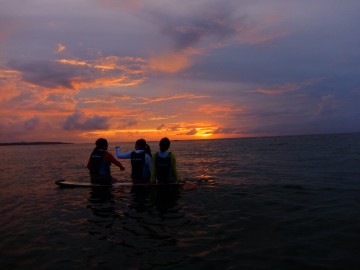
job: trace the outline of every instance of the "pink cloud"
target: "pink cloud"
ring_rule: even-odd
[[[142,98],[146,100],[144,102],[136,103],[139,104],[143,104],[141,105],[148,104],[158,102],[166,101],[170,100],[183,99],[200,99],[210,97],[208,96],[204,96],[191,94],[183,93],[185,94],[181,94],[172,96],[168,96],[151,98]]]
[[[285,83],[268,88],[263,88],[257,89],[251,92],[256,92],[269,95],[276,95],[294,91],[301,89],[305,87],[313,85],[320,81],[324,79],[325,78],[316,78],[308,80],[298,83]]]

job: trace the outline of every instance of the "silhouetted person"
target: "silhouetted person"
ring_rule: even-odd
[[[113,164],[119,167],[121,171],[125,170],[124,166],[110,153],[107,151],[108,143],[106,139],[100,138],[95,142],[96,145],[89,159],[87,166],[89,170],[92,183],[96,184],[100,184],[107,185],[111,184],[113,180],[111,174],[110,168],[111,164]]]

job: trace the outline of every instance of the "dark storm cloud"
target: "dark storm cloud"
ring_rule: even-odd
[[[19,105],[23,107],[24,106],[29,106],[33,104],[34,100],[36,100],[36,98],[32,92],[28,91],[26,92],[22,92],[17,95],[10,100],[9,103],[10,104],[12,104],[12,106],[17,106]]]
[[[236,27],[239,22],[234,20],[232,15],[231,9],[225,6],[212,9],[207,8],[204,12],[194,17],[166,18],[163,23],[162,32],[168,36],[174,41],[175,49],[180,50],[191,47],[209,39],[222,40],[226,37],[234,35],[237,33]]]
[[[47,61],[39,61],[23,62],[13,61],[9,63],[10,67],[21,72],[24,81],[40,86],[50,88],[55,88],[60,87],[64,88],[73,89],[72,80],[79,74],[78,70],[74,67],[70,66],[66,66],[55,62]]]
[[[236,130],[238,129],[232,128],[220,128],[216,129],[214,132],[213,130],[213,134],[233,134],[240,133]]]
[[[108,117],[94,116],[86,118],[86,116],[81,112],[77,111],[71,115],[67,118],[64,124],[64,129],[67,130],[81,130],[85,131],[98,130],[105,130],[109,128],[110,126]]]
[[[184,134],[187,135],[193,135],[197,134],[197,130],[196,129],[192,129],[188,132]]]
[[[120,127],[121,128],[127,128],[135,126],[139,123],[139,121],[135,119],[131,120],[125,121],[124,122]]]
[[[160,130],[161,130],[165,128],[166,126],[163,124],[161,124],[155,129]]]
[[[40,121],[38,117],[36,116],[32,117],[33,118],[26,120],[28,121],[25,121],[24,125],[27,130],[33,130],[39,125]]]

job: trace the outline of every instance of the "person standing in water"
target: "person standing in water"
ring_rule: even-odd
[[[112,183],[113,179],[111,175],[110,167],[112,163],[113,164],[119,167],[122,172],[125,168],[112,154],[107,151],[108,145],[107,140],[103,138],[99,138],[95,143],[96,146],[90,156],[87,166],[89,170],[90,175],[91,179],[91,183],[96,184],[108,185]]]
[[[156,152],[152,159],[152,166],[151,183],[173,183],[180,182],[180,178],[178,173],[177,168],[176,158],[174,153],[168,151],[170,147],[170,140],[166,137],[161,139],[159,143],[160,151]]]
[[[151,150],[144,139],[138,139],[135,144],[135,150],[127,153],[121,154],[121,150],[119,146],[116,147],[116,154],[117,158],[122,159],[131,159],[132,170],[131,177],[134,184],[145,184],[150,183],[150,178],[152,169],[152,165]]]

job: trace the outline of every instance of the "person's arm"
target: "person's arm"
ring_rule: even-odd
[[[125,168],[113,155],[108,152],[106,152],[104,158],[104,159],[108,160],[112,163],[117,166],[122,170],[125,170]]]
[[[172,160],[171,165],[172,163],[172,168],[173,174],[177,182],[180,182],[180,177],[177,170],[177,165],[176,158],[174,154],[175,153],[171,153],[171,158]]]
[[[126,159],[131,158],[131,153],[133,152],[129,152],[127,153],[121,154],[121,148],[117,146],[116,149],[116,157],[120,159]]]

